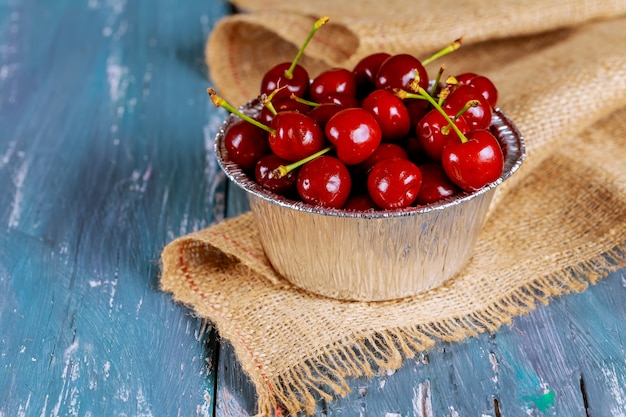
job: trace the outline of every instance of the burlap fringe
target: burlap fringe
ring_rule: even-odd
[[[610,273],[626,266],[626,241],[595,259],[591,259],[557,273],[538,278],[512,291],[506,296],[496,301],[490,306],[466,316],[404,328],[398,328],[372,334],[350,335],[358,342],[350,344],[338,343],[327,348],[327,354],[309,359],[290,369],[287,373],[266,381],[267,385],[258,386],[258,416],[274,416],[295,415],[303,411],[308,415],[314,414],[319,398],[329,402],[338,396],[346,396],[350,391],[348,379],[358,377],[372,377],[383,371],[394,371],[400,368],[405,361],[434,346],[438,341],[457,342],[467,337],[475,337],[482,333],[495,331],[503,325],[512,323],[513,317],[533,311],[538,303],[545,305],[555,296],[582,291]]]

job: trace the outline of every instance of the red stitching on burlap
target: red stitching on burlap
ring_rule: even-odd
[[[238,241],[230,237],[229,234],[216,232],[211,230],[209,234],[222,239],[231,243],[239,249],[245,252],[261,262],[266,266],[270,266],[270,265],[266,257],[260,255],[255,251],[243,245]]]
[[[260,373],[261,376],[269,392],[272,396],[274,395],[272,386],[269,381],[269,379],[265,373],[261,363],[248,344],[247,340],[242,336],[240,332],[234,324],[234,323],[221,314],[220,308],[212,303],[208,303],[209,307],[218,315],[221,320],[226,321],[235,329],[235,333],[244,347],[246,351],[252,359]],[[184,258],[184,254],[186,246],[185,244],[181,244],[179,251],[179,262],[180,270],[182,271],[185,278],[191,289],[196,293],[204,300],[208,299],[207,295],[201,291],[190,274]],[[283,415],[279,407],[276,415]]]

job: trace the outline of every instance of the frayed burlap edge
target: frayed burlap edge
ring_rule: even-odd
[[[192,245],[204,246],[203,250],[218,253],[220,249],[212,245],[212,239],[202,232],[174,240],[163,252],[161,286],[162,290],[173,294],[174,299],[195,311],[198,316],[210,319],[221,336],[230,341],[245,371],[255,386],[258,396],[258,416],[281,415],[286,411],[290,416],[302,411],[313,415],[318,398],[329,401],[338,396],[344,396],[350,392],[349,379],[357,377],[373,377],[381,370],[398,370],[407,359],[434,346],[438,341],[455,342],[487,332],[492,332],[504,325],[511,323],[514,317],[531,312],[540,304],[545,305],[556,296],[582,291],[614,271],[626,266],[626,241],[605,251],[601,254],[560,271],[537,278],[509,291],[501,297],[466,315],[399,328],[389,328],[384,331],[366,332],[359,334],[347,334],[349,340],[338,340],[330,346],[323,347],[324,355],[304,359],[300,363],[292,365],[287,371],[275,376],[267,375],[258,358],[259,352],[254,352],[252,346],[238,327],[200,287],[192,272],[185,259],[185,251]],[[231,255],[225,253],[233,273],[249,275],[251,279],[265,280],[262,276],[242,265]],[[225,226],[234,221],[241,226],[254,228],[251,214],[247,213],[220,224]],[[285,282],[272,284],[290,291],[301,291]],[[180,290],[183,285],[188,290]]]

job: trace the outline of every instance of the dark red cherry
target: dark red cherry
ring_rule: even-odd
[[[322,72],[312,80],[309,90],[309,95],[312,101],[320,102],[325,97],[331,95],[338,95],[356,97],[357,86],[355,76],[353,72],[344,68],[332,68]]]
[[[328,94],[327,96],[321,97],[317,100],[319,104],[324,104],[329,103],[341,105],[347,107],[360,107],[359,101],[353,96],[341,94]]]
[[[228,158],[237,164],[244,170],[252,170],[259,159],[270,151],[268,140],[268,133],[264,130],[244,120],[239,120],[231,125],[225,133],[224,138],[224,145],[228,153]]]
[[[496,108],[498,100],[498,91],[493,82],[488,78],[484,76],[469,72],[454,76],[461,85],[468,85],[477,89],[487,101],[494,110]]]
[[[408,112],[411,124],[411,129],[414,130],[416,126],[420,119],[426,115],[432,108],[427,100],[413,99],[405,99],[403,101]]]
[[[382,138],[382,133],[380,127],[372,114],[366,110],[361,108],[347,108],[335,114],[327,123],[325,129],[326,136],[331,143],[335,146],[337,155],[340,160],[347,165],[354,165],[362,162],[372,155],[380,143]]]
[[[326,143],[323,131],[315,121],[307,115],[294,111],[283,111],[275,115],[269,127],[275,131],[268,136],[270,149],[280,157],[288,161],[292,162],[300,160],[324,148]]]
[[[449,140],[461,141],[456,132],[452,127],[446,128],[447,134],[442,129],[450,124],[441,113],[436,109],[431,109],[418,123],[415,132],[424,153],[433,161],[441,161],[441,157],[442,149]],[[464,118],[460,118],[455,121],[455,124],[463,134],[468,133],[470,130]]]
[[[419,75],[419,86],[427,90],[429,81],[427,72],[419,60],[415,57],[409,54],[397,54],[389,57],[381,64],[376,76],[376,87],[380,89],[390,89],[399,88],[411,92],[416,92],[410,85],[415,79],[416,70]]]
[[[382,133],[382,140],[394,142],[406,137],[410,130],[411,124],[409,113],[402,100],[389,90],[376,89],[362,101],[362,108],[373,114],[381,129]]]
[[[321,128],[324,129],[328,121],[333,116],[338,112],[348,107],[344,105],[333,103],[324,103],[312,108],[307,114],[316,121]]]
[[[487,101],[477,89],[468,85],[460,85],[455,87],[445,101],[442,107],[448,115],[455,115],[464,108],[469,101],[473,100],[477,100],[480,104],[468,108],[461,116],[467,123],[470,130],[483,129],[487,129],[491,123],[493,110]]]
[[[347,167],[338,159],[332,156],[327,155],[323,155],[308,162],[301,167],[297,177],[297,187],[298,193],[304,202],[312,205],[330,208],[341,208],[350,196],[351,186],[352,181]]]
[[[428,164],[420,165],[420,168],[422,176],[422,182],[420,190],[417,196],[416,201],[418,204],[423,205],[434,203],[455,195],[460,191],[459,187],[450,180],[443,169],[442,165],[438,163],[430,163]]]
[[[343,207],[344,210],[357,211],[374,211],[378,209],[378,207],[367,193],[361,193],[354,195],[350,196],[346,202]]]
[[[254,173],[256,182],[264,188],[269,190],[277,194],[285,196],[292,196],[296,190],[297,169],[289,171],[286,175],[280,176],[275,175],[275,170],[280,166],[289,164],[289,162],[272,153],[270,153],[259,159],[255,166],[255,171]]]
[[[403,147],[395,143],[381,143],[376,149],[372,155],[364,161],[354,167],[356,172],[366,176],[373,167],[375,165],[379,162],[385,159],[395,158],[408,159],[408,153]]]
[[[353,69],[353,72],[355,76],[357,87],[357,98],[363,98],[376,88],[375,77],[381,65],[390,55],[390,53],[380,52],[378,53],[374,53],[364,57],[357,63]]]
[[[392,158],[383,160],[376,164],[369,173],[367,180],[367,186],[369,194],[372,199],[377,205],[383,209],[396,209],[408,207],[414,202],[421,186],[422,179],[420,170],[418,166],[407,160],[398,158]]]
[[[497,139],[487,130],[475,130],[466,135],[467,141],[451,140],[444,147],[442,153],[442,165],[445,172],[450,179],[462,189],[466,191],[476,191],[488,184],[497,180],[503,172],[504,160],[502,149]]]
[[[290,78],[286,74],[292,63],[286,62],[278,64],[266,72],[262,78],[260,90],[261,94],[269,95],[276,90],[281,90],[276,92],[273,98],[275,100],[288,99],[292,93],[299,97],[303,97],[307,95],[309,90],[310,80],[309,75],[305,68],[298,64],[294,68],[294,70]]]

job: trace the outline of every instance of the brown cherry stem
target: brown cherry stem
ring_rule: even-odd
[[[271,134],[275,134],[275,130],[269,127],[246,115],[234,107],[225,100],[218,95],[214,89],[209,87],[207,91],[213,104],[217,107],[221,107],[234,114],[246,121],[266,131]]]
[[[329,17],[325,16],[315,22],[304,43],[300,48],[297,53],[292,62],[290,67],[286,70],[284,74],[287,79],[291,79],[293,76],[293,72],[309,42],[310,42],[317,30],[323,26],[329,19]]]
[[[422,61],[422,65],[426,65],[460,48],[462,44],[462,37],[460,37],[442,49],[436,52],[432,55]]]
[[[277,178],[281,178],[286,175],[291,171],[318,157],[323,155],[333,149],[333,146],[329,146],[317,152],[302,159],[286,165],[281,165],[276,168],[273,173]]]

